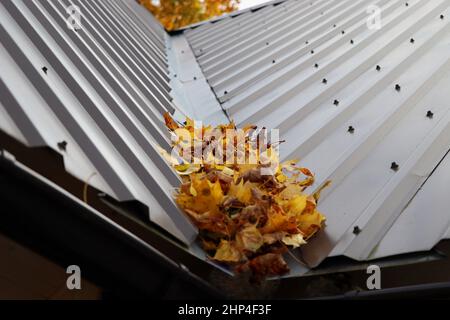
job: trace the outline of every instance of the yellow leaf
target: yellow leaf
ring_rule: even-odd
[[[294,215],[301,214],[304,210],[306,208],[307,200],[307,196],[303,195],[298,195],[288,201],[287,206],[288,213]]]
[[[233,243],[226,240],[221,240],[221,241],[213,258],[214,260],[222,262],[239,262],[243,260],[243,256],[240,252],[233,244]]]
[[[279,209],[270,208],[268,215],[268,219],[266,223],[260,230],[263,234],[272,233],[284,231],[288,232],[297,228],[296,221],[292,219],[285,214]]]
[[[325,218],[318,210],[314,210],[313,213],[308,213],[298,216],[297,220],[299,229],[301,230],[305,237],[305,239],[309,239],[310,238],[320,229],[321,229],[322,225],[325,220]]]
[[[214,165],[213,167],[218,170],[221,171],[226,167],[223,165]]]
[[[193,173],[198,172],[201,168],[201,166],[200,165],[187,164],[183,165],[179,165],[182,166],[181,169],[183,169],[183,171],[178,170],[176,166],[175,168],[176,170],[179,175],[184,176],[190,175]],[[183,167],[185,166],[187,166],[187,168]]]
[[[186,117],[186,125],[184,126],[189,127],[194,127],[194,121],[188,117]]]
[[[191,182],[190,191],[190,192],[194,197],[197,196],[197,192],[192,183]]]
[[[242,179],[239,184],[232,183],[229,190],[228,194],[235,197],[241,202],[245,204],[249,204],[250,203],[252,199],[252,195],[251,190],[254,185],[248,181],[244,183],[243,179]]]
[[[234,174],[234,170],[231,169],[227,167],[223,167],[225,168],[222,170],[223,173],[229,176],[233,176]]]
[[[283,237],[282,242],[287,245],[291,246],[295,248],[302,246],[300,245],[306,244],[306,242],[303,237],[303,235],[299,233],[300,234],[287,235]]]
[[[244,249],[252,252],[256,252],[263,244],[264,240],[261,234],[255,225],[248,225],[237,234],[236,238],[238,243],[240,247]]]
[[[302,194],[302,189],[299,185],[295,184],[289,184],[284,190],[279,193],[279,197],[283,199],[288,200],[293,198],[298,195]]]
[[[190,167],[190,164],[186,163],[184,164],[182,164],[174,166],[175,169],[180,173],[187,171],[187,169],[191,168]]]
[[[287,178],[286,175],[282,174],[278,174],[276,177],[278,182],[282,183],[286,182]]]
[[[214,202],[220,204],[223,200],[224,195],[223,194],[221,186],[219,180],[218,180],[214,183],[209,182],[209,180],[207,180],[211,191],[211,197],[216,201]]]

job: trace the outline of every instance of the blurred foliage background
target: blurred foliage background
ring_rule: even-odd
[[[209,19],[213,17],[234,11],[239,7],[240,0],[137,0],[145,7],[162,23],[167,30],[175,30],[194,23]]]

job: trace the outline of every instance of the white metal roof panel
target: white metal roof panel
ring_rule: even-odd
[[[330,178],[334,183],[324,191],[319,207],[328,217],[327,228],[302,250],[302,257],[313,267],[326,257],[344,255],[357,260],[367,260],[416,251],[430,250],[440,239],[448,237],[450,217],[442,188],[448,180],[447,153],[450,148],[449,122],[450,92],[446,89],[450,83],[450,0],[429,1],[415,0],[409,1],[383,0],[337,1],[318,0],[314,1],[289,0],[254,12],[249,11],[235,18],[229,17],[184,32],[211,86],[226,112],[239,124],[252,123],[281,130],[281,135],[287,142],[281,145],[281,158],[301,158],[301,164],[316,171],[316,188]],[[370,4],[380,7],[382,28],[372,31],[367,25]]]
[[[302,258],[315,267],[326,257],[344,255],[357,260],[366,260],[430,249],[441,239],[450,237],[450,219],[445,191],[450,178],[448,151],[450,147],[450,92],[446,89],[450,84],[450,0],[356,0],[296,0],[274,1],[256,8],[229,14],[169,36],[154,18],[134,1],[40,0],[7,0],[0,3],[0,58],[2,62],[0,77],[0,128],[30,146],[48,146],[63,154],[67,171],[121,201],[137,200],[148,206],[151,219],[187,243],[194,238],[196,231],[172,200],[171,192],[179,183],[179,179],[157,152],[156,145],[169,146],[162,116],[165,111],[215,124],[234,119],[239,124],[251,122],[271,128],[279,128],[286,143],[281,145],[281,157],[301,159],[301,163],[316,172],[317,182],[314,189],[330,178],[334,184],[323,192],[320,208],[328,217],[327,228],[302,250]],[[76,32],[67,28],[67,6],[77,4],[83,12],[83,29]],[[380,7],[382,28],[372,31],[367,27],[368,7],[373,4]],[[292,262],[291,276],[303,274],[309,269]],[[203,254],[194,244],[190,250],[199,257]]]
[[[173,188],[179,184],[179,178],[165,162],[156,148],[157,144],[167,147],[168,139],[162,118],[162,112],[176,110],[171,102],[165,42],[165,32],[145,25],[131,8],[133,1],[119,2],[113,4],[108,1],[83,1],[55,0],[9,1],[0,3],[0,30],[2,62],[2,104],[12,118],[26,119],[32,125],[20,125],[23,135],[30,126],[41,135],[44,142],[39,144],[50,146],[63,155],[68,171],[122,201],[137,200],[148,206],[151,220],[160,225],[185,242],[194,240],[196,230],[184,215],[180,213],[172,198]],[[83,14],[82,28],[76,32],[67,27],[67,5],[78,4]],[[63,140],[65,144],[63,149],[57,147]],[[10,101],[16,101],[14,105],[8,104],[8,96]],[[29,135],[25,139],[32,145]],[[154,50],[143,50],[143,46]]]

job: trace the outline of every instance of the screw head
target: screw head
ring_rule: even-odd
[[[339,101],[338,100],[334,100],[333,104],[336,106],[340,105],[339,104]]]
[[[392,162],[391,164],[391,168],[393,171],[397,171],[399,170],[399,166],[396,162]]]
[[[357,235],[361,233],[361,228],[360,230],[359,226],[354,226],[353,230],[353,234]]]
[[[345,31],[343,30],[340,32],[343,34],[345,34]]]
[[[327,80],[325,77],[322,81],[323,84],[327,84]]]
[[[377,65],[376,68],[377,71],[381,71],[381,66],[379,65]]]
[[[313,66],[316,68],[320,67],[319,66],[317,63]]]
[[[401,91],[401,86],[398,84],[396,84],[395,89],[397,91]]]
[[[62,141],[57,143],[58,148],[62,151],[66,151],[68,143],[66,141]]]
[[[350,43],[353,44],[354,44],[354,40],[351,40]]]
[[[311,54],[314,54],[315,53],[314,50],[311,50]]]
[[[443,20],[444,19],[444,15],[442,15],[444,14],[440,15],[440,19]]]
[[[46,75],[48,71],[48,68],[44,66],[42,69],[42,70]]]
[[[352,134],[356,131],[355,130],[353,126],[349,126],[348,128],[348,132]]]
[[[426,115],[426,117],[430,118],[431,120],[434,116],[434,113],[433,112],[429,110]]]
[[[415,41],[414,38],[411,38],[410,40],[410,44],[411,42],[412,44],[416,42]]]

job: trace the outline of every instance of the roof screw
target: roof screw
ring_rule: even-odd
[[[444,14],[440,15],[440,19],[443,20],[444,19],[444,15],[442,15]]]
[[[405,6],[408,7],[409,5],[408,1],[407,3],[406,1]]]
[[[174,78],[177,78],[177,74],[174,74]]]
[[[339,101],[338,100],[334,100],[333,104],[336,106],[340,105],[339,104]]]
[[[48,71],[48,68],[44,66],[42,69],[42,70],[46,75]]]
[[[391,170],[395,171],[395,172],[399,170],[399,166],[396,162],[392,162],[391,165]]]
[[[306,42],[304,43],[308,45],[309,43],[309,41],[304,41]]]
[[[359,226],[355,226],[353,229],[353,234],[358,235],[361,233],[361,228],[360,230]]]
[[[272,60],[272,64],[275,64],[277,62],[274,60]]]
[[[340,32],[343,34],[345,34],[345,31],[343,30]]]
[[[410,43],[413,43],[411,44],[415,43],[415,42],[414,38],[411,38]]]
[[[337,25],[335,24],[334,23],[333,28],[336,28]]]
[[[381,66],[379,65],[377,65],[376,68],[377,71],[381,71]]]
[[[432,111],[428,111],[426,115],[426,117],[432,119],[434,117],[434,113]]]
[[[327,84],[327,80],[325,77],[322,81],[323,84]]]
[[[395,89],[396,91],[400,92],[401,90],[401,86],[398,84],[396,84]]]
[[[266,42],[266,46],[270,45],[269,44],[269,42]]]
[[[224,93],[224,95],[228,94],[228,91],[225,90]]]
[[[58,148],[62,151],[66,151],[67,145],[68,143],[66,141],[62,141],[57,143]]]
[[[352,134],[356,131],[355,130],[353,126],[349,126],[348,131],[348,132]]]
[[[319,65],[317,63],[313,66],[316,68],[319,68]]]
[[[196,78],[194,75],[193,80],[197,80],[197,76]]]
[[[314,54],[314,50],[311,50],[311,54]]]

